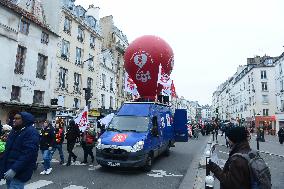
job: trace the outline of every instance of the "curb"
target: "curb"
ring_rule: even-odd
[[[193,188],[194,189],[198,189],[203,188],[205,187],[205,183],[206,169],[205,171],[206,165],[206,152],[211,149],[213,143],[211,138],[207,141],[205,149],[204,148],[203,153],[200,158],[199,161],[198,167],[194,181]]]

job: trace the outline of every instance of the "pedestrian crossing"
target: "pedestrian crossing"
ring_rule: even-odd
[[[52,181],[44,180],[39,180],[31,183],[29,183],[25,185],[25,189],[40,189],[40,188],[48,186],[48,188],[52,188],[53,181],[52,183]],[[86,187],[74,185],[72,185],[68,186],[61,189],[87,189]],[[7,183],[6,182],[3,178],[2,180],[0,180],[0,188],[2,188],[1,186],[3,186]]]

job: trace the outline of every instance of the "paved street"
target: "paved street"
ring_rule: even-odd
[[[171,153],[169,157],[160,156],[154,164],[151,172],[147,173],[137,169],[128,170],[118,169],[105,169],[96,164],[97,163],[84,165],[79,163],[83,159],[82,155],[79,155],[78,161],[73,165],[69,167],[59,165],[59,157],[57,151],[52,164],[53,172],[49,175],[41,175],[39,174],[42,169],[42,165],[39,165],[38,169],[34,174],[32,179],[26,187],[26,189],[35,189],[40,188],[47,189],[81,189],[85,188],[94,189],[110,189],[119,187],[125,189],[129,188],[142,189],[148,188],[151,189],[174,189],[179,188],[181,183],[187,174],[187,170],[191,165],[193,159],[199,156],[208,138],[202,137],[198,140],[192,140],[187,143],[177,143],[175,148],[171,148]],[[82,153],[82,149],[78,146],[75,150],[76,154]],[[3,180],[0,184],[0,189],[4,184]],[[194,181],[188,181],[188,183],[192,183]],[[194,179],[192,176],[190,179]]]
[[[284,167],[284,145],[280,145],[278,141],[278,137],[276,136],[267,135],[265,136],[266,142],[261,142],[260,145],[261,156],[264,158],[265,162],[269,165],[272,177],[272,179],[273,189],[282,189],[284,184],[284,171],[283,173]],[[220,145],[216,148],[216,151],[219,159],[221,159],[222,165],[227,160],[229,151],[229,148],[226,148],[225,143],[224,137],[219,136],[218,141]],[[250,142],[252,148],[256,149],[256,147],[255,136],[252,136],[252,138]],[[219,187],[219,183],[217,179],[216,180],[216,181],[214,189],[218,189]]]

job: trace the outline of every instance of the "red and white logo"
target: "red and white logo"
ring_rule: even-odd
[[[117,134],[112,138],[112,142],[124,142],[126,140],[127,136],[127,134]]]

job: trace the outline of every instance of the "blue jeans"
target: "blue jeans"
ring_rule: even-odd
[[[20,180],[14,178],[10,180],[6,180],[6,183],[7,189],[24,189],[24,185],[25,183],[20,181]]]
[[[62,148],[62,144],[58,144],[53,148],[52,152],[52,156],[53,156],[56,150],[57,149],[58,149],[61,161],[62,162],[64,162],[64,156]]]
[[[42,154],[44,163],[44,170],[46,170],[50,168],[50,164],[52,157],[51,151],[49,150],[42,150]]]

